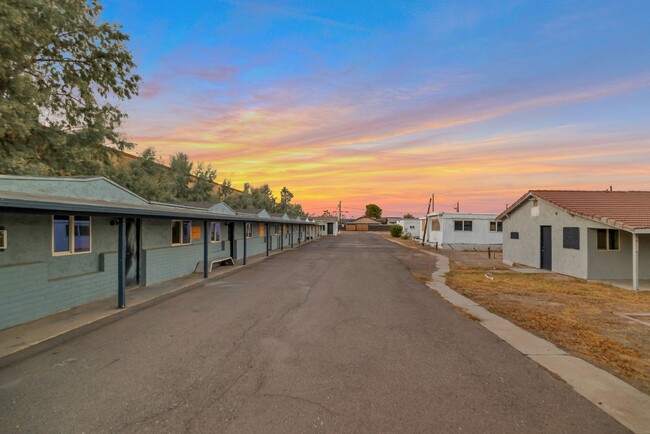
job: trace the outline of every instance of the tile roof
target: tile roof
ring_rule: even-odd
[[[632,230],[650,228],[650,191],[598,191],[554,190],[531,190],[513,205],[505,214],[519,205],[527,197],[531,195],[555,205],[571,213],[607,224]]]

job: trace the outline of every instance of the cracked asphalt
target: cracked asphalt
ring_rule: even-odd
[[[280,255],[126,317],[0,371],[0,432],[218,432],[239,433],[262,432],[608,432],[627,432],[624,427],[531,361],[482,327],[456,311],[412,275],[413,271],[431,269],[433,258],[367,233],[350,233],[317,241]]]

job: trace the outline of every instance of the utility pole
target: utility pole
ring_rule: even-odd
[[[341,224],[342,222],[341,200],[340,202],[339,200],[338,207],[338,223]]]
[[[431,209],[433,202],[433,193],[432,196],[429,200],[428,205],[427,212],[425,215],[425,223],[423,232],[422,237],[422,241],[421,245],[423,245],[424,247],[425,241],[425,237],[427,232],[428,220],[428,215],[431,211]]]
[[[459,212],[459,202],[457,202],[455,206],[455,207],[452,208],[455,210],[458,214]]]

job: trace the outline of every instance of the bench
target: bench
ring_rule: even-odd
[[[208,272],[211,272],[213,268],[214,264],[225,265],[235,265],[235,263],[232,257],[225,257],[227,258],[212,259],[208,261],[209,265]],[[204,263],[205,262],[201,261],[197,263],[197,264],[194,271],[195,273],[199,272],[203,272]]]

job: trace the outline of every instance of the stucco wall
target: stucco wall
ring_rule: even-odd
[[[107,201],[136,204],[141,204],[146,202],[132,193],[119,187],[105,179],[42,178],[28,178],[22,177],[16,178],[9,176],[0,178],[3,190],[29,193],[44,194],[54,196],[81,198],[85,199],[90,198]]]
[[[140,260],[141,272],[141,284],[148,285],[179,277],[193,273],[198,263],[203,261],[204,235],[202,220],[192,220],[192,227],[199,226],[202,233],[200,239],[192,239],[190,245],[172,246],[171,237],[171,231],[172,219],[142,219],[142,255]],[[227,226],[221,222],[221,242],[209,243],[208,256],[211,259],[230,257]]]
[[[0,297],[3,301],[0,305],[0,329],[28,321],[91,301],[117,295],[117,226],[110,226],[110,218],[92,217],[92,251],[88,253],[58,256],[52,256],[52,215],[27,215],[2,213],[0,217],[0,223],[8,232],[8,248],[0,253]]]
[[[604,250],[597,250],[597,229],[588,229],[588,241],[589,245],[588,256],[588,279],[601,280],[632,279],[632,234],[625,231],[619,231],[620,237],[619,245],[620,249],[616,251]],[[641,235],[639,238],[639,279],[650,279],[650,235]]]

